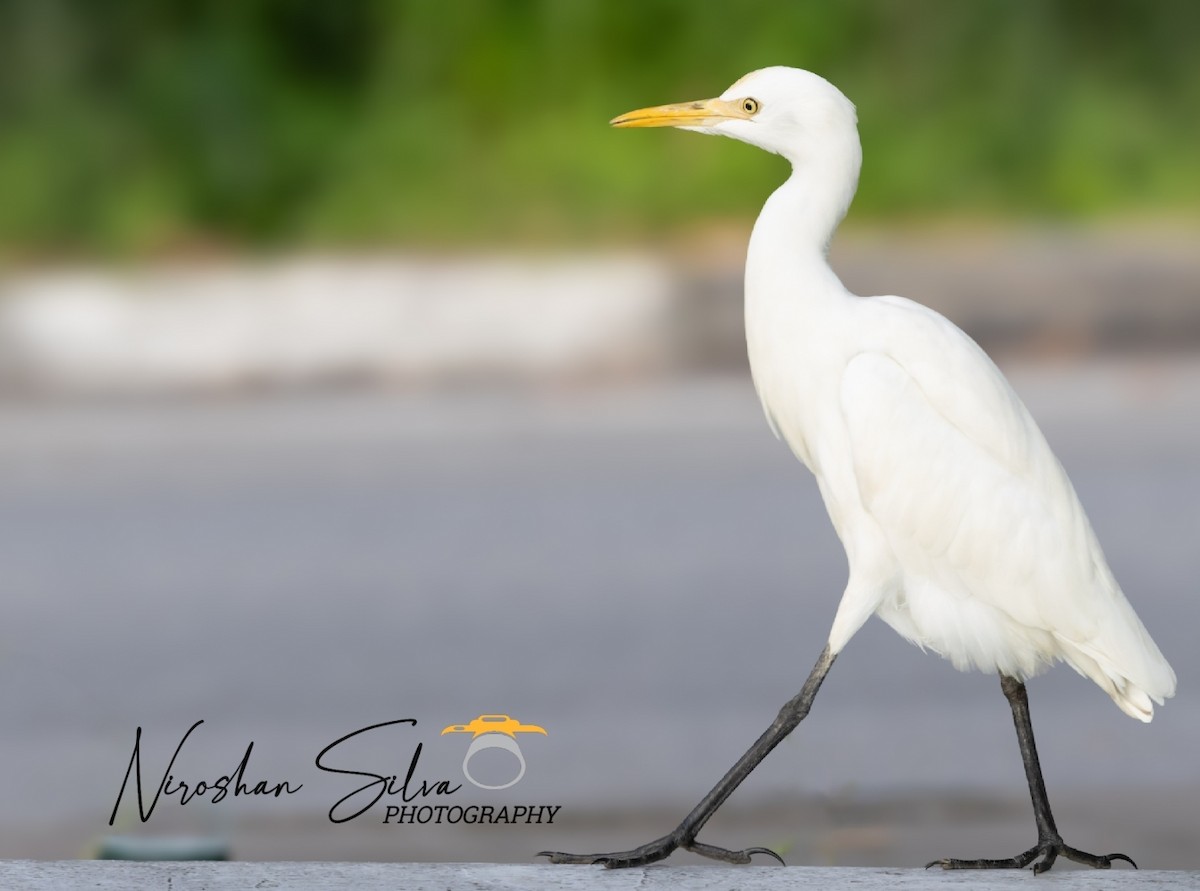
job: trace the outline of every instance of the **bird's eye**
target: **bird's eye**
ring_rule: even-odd
[[[760,104],[756,99],[748,97],[742,100],[741,107],[744,112],[749,115],[754,115],[760,110]]]

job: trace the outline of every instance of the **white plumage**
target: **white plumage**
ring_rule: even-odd
[[[860,298],[848,292],[827,264],[826,246],[854,196],[861,160],[854,107],[833,85],[808,71],[778,67],[752,72],[714,100],[642,110],[615,120],[617,126],[674,126],[733,137],[788,158],[793,174],[767,201],[751,235],[746,268],[746,327],[752,376],[771,425],[815,475],[826,506],[849,559],[849,578],[828,641],[835,656],[873,612],[913,643],[940,653],[960,669],[975,668],[1023,679],[1059,659],[1097,683],[1127,714],[1145,721],[1175,689],[1175,675],[1126,599],[1110,570],[1077,496],[1032,418],[999,370],[971,339],[938,313],[898,296]]]
[[[748,863],[756,853],[782,859],[767,848],[726,849],[698,841],[698,832],[748,775],[806,716],[838,653],[873,612],[912,642],[942,654],[958,668],[997,672],[1013,715],[1038,831],[1038,844],[1010,859],[935,859],[943,869],[1050,869],[1059,856],[1099,869],[1132,859],[1126,854],[1095,855],[1067,846],[1056,828],[1037,755],[1024,679],[1059,659],[1098,684],[1127,714],[1145,721],[1175,689],[1175,676],[1112,576],[1077,496],[1035,423],[998,369],[969,337],[936,312],[898,296],[860,298],[848,292],[825,261],[827,245],[855,192],[861,160],[854,107],[835,87],[810,72],[777,66],[748,74],[715,99],[641,109],[614,119],[615,127],[672,126],[733,137],[788,158],[793,174],[767,201],[753,229],[746,265],[746,330],[752,375],[770,424],[815,475],[826,506],[847,554],[850,574],[826,646],[801,690],[783,706],[773,722],[672,832],[631,850],[595,854],[543,851],[554,862],[628,867],[657,862],[680,848],[723,862]]]

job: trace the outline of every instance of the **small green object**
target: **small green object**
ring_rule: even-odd
[[[229,842],[222,838],[190,836],[143,837],[114,835],[103,838],[95,859],[108,860],[151,861],[172,861],[195,860],[222,861],[231,859]]]

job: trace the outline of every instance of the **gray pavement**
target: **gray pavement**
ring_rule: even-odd
[[[617,388],[428,393],[351,392],[172,402],[0,404],[0,566],[2,570],[0,856],[77,857],[105,829],[140,725],[147,780],[155,786],[185,729],[204,718],[174,768],[195,779],[229,772],[253,739],[252,777],[305,783],[295,796],[161,804],[149,826],[235,833],[243,857],[518,859],[544,845],[639,842],[644,817],[661,832],[713,782],[795,692],[821,648],[844,581],[845,564],[810,477],[768,433],[747,380],[734,375]],[[1165,867],[1200,867],[1200,709],[1196,582],[1200,497],[1200,361],[1013,367],[1013,378],[1071,474],[1121,583],[1180,676],[1180,692],[1147,727],[1126,717],[1093,686],[1061,666],[1030,684],[1033,714],[1051,794],[1091,838],[1068,841],[1120,850],[1135,833]],[[974,854],[933,845],[936,839],[1033,838],[1011,720],[995,679],[957,672],[873,620],[845,650],[808,720],[730,801],[729,835],[760,828],[797,841],[801,862],[893,863],[910,840],[929,856]],[[338,737],[376,722],[415,717],[419,726],[358,739],[346,762],[403,777],[417,740],[424,744],[417,778],[461,780],[465,740],[437,735],[441,727],[498,711],[547,728],[547,737],[521,738],[529,773],[503,794],[464,789],[457,800],[561,803],[569,836],[522,826],[492,833],[445,827],[393,831],[373,815],[335,828],[324,811],[359,782],[314,770],[314,755]],[[118,825],[135,828],[129,807]]]

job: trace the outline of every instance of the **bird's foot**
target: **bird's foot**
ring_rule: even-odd
[[[1095,855],[1072,848],[1058,839],[1044,839],[1032,848],[1012,858],[1002,859],[938,859],[926,864],[926,869],[937,865],[946,870],[955,869],[1022,869],[1033,863],[1033,874],[1040,874],[1050,869],[1058,857],[1062,856],[1075,862],[1101,869],[1109,869],[1114,861],[1121,860],[1128,862],[1136,869],[1136,864],[1129,856],[1119,853],[1104,855]]]
[[[601,864],[610,869],[642,866],[664,859],[677,849],[681,848],[711,859],[734,864],[749,864],[754,854],[768,855],[784,865],[783,859],[776,852],[764,847],[753,847],[734,851],[690,840],[674,832],[634,849],[620,852],[581,855],[562,852],[542,851],[537,856],[547,856],[552,864]]]

